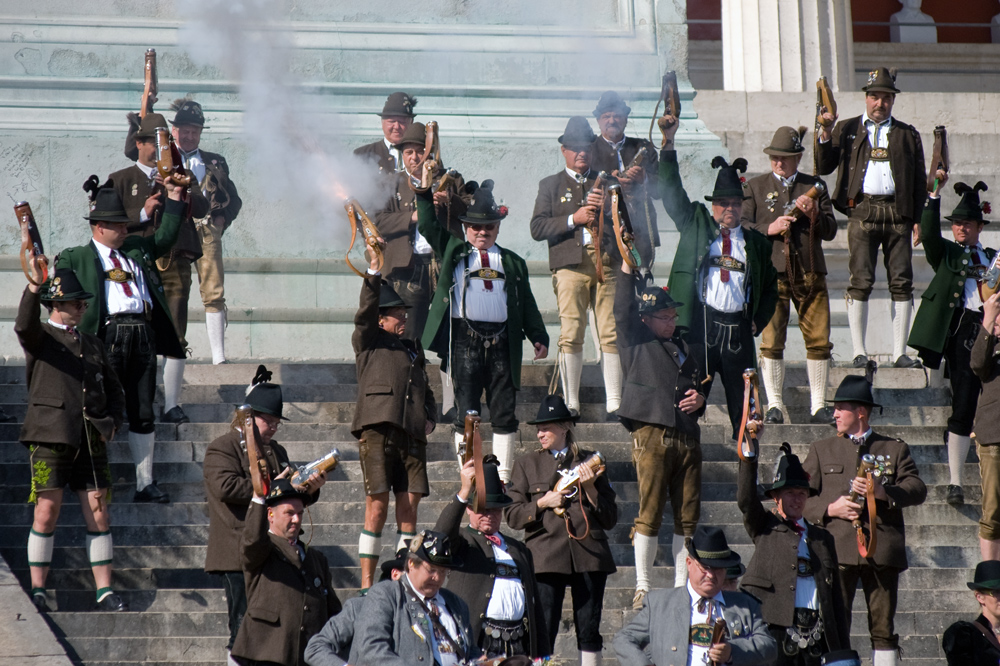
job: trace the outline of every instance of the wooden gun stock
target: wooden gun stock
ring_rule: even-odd
[[[763,420],[759,395],[759,382],[756,370],[748,367],[743,373],[744,385],[744,395],[743,410],[737,442],[738,455],[743,460],[752,460],[757,458],[759,449],[758,434],[760,426],[756,423]]]
[[[927,190],[931,193],[936,193],[940,184],[936,176],[936,170],[942,170],[947,174],[950,168],[949,159],[946,126],[940,125],[935,127],[934,132],[934,139],[932,157],[928,168]]]
[[[645,145],[641,147],[625,169],[626,172],[631,169],[642,165],[649,153],[649,147]]]
[[[822,116],[824,109],[836,118],[837,114],[837,105],[831,89],[825,76],[821,76],[817,81],[816,85],[817,89],[816,116],[816,121],[818,125],[825,127],[830,126],[831,122],[825,122]]]
[[[789,203],[785,210],[785,214],[795,218],[797,221],[806,217],[804,212],[794,201]],[[810,189],[803,195],[815,201],[819,198],[819,196],[827,189],[821,181],[810,188]],[[786,238],[790,236],[791,229],[781,232]]]
[[[598,451],[594,453],[568,472],[560,471],[560,476],[554,485],[553,490],[555,492],[564,494],[568,498],[575,497],[579,489],[579,468],[585,466],[589,467],[594,471],[595,476],[599,476],[606,471],[606,464],[604,455]],[[562,507],[558,507],[552,510],[556,515],[561,516],[565,515],[566,509]]]
[[[259,445],[254,420],[253,411],[250,405],[245,404],[237,408],[237,421],[240,425],[241,431],[241,442],[247,453],[250,469],[251,479],[255,495],[266,497],[269,491],[271,480],[266,460]]]
[[[445,172],[433,188],[434,193],[442,192],[450,188],[457,188],[461,179],[461,174],[452,168],[445,171]]]
[[[157,100],[158,90],[158,81],[156,65],[156,54],[155,49],[150,48],[145,52],[144,73],[144,88],[139,117],[143,118],[149,113],[153,112],[153,106]]]
[[[338,449],[334,447],[328,454],[298,470],[292,476],[290,480],[293,486],[298,486],[311,493],[315,490],[313,484],[310,480],[315,474],[319,474],[331,471],[339,465],[340,459],[340,453]]]
[[[661,85],[661,95],[654,110],[649,130],[649,139],[652,144],[653,140],[652,135],[654,125],[659,120],[658,116],[660,105],[663,104],[664,108],[664,116],[672,116],[679,120],[681,112],[681,105],[677,81],[676,72],[671,70],[664,73]]]
[[[596,274],[598,282],[603,284],[605,280],[603,270],[603,263],[599,260],[602,256],[602,250],[601,245],[603,238],[604,221],[603,206],[596,211],[595,220],[592,224],[587,225],[590,232],[596,256],[598,260],[596,263]],[[609,181],[612,177],[605,171],[601,171],[597,176],[593,185],[584,200],[585,207],[590,194],[600,190],[605,182]]]
[[[168,129],[164,127],[156,129],[157,157],[156,164],[157,170],[164,181],[169,181],[181,187],[190,187],[192,183],[192,175],[183,167],[183,159]]]
[[[15,204],[14,209],[21,232],[21,246],[20,257],[22,269],[29,282],[36,286],[40,286],[48,280],[48,261],[44,254],[44,250],[40,236],[30,205],[27,201],[22,201]],[[29,257],[34,254],[35,263],[29,267]],[[33,275],[32,267],[37,267],[39,275]]]
[[[485,509],[486,498],[485,487],[485,478],[480,429],[481,417],[477,411],[470,410],[466,413],[463,439],[460,452],[463,466],[470,460],[474,461],[475,471],[475,486],[476,490],[473,510],[478,513],[482,513]]]
[[[380,271],[384,263],[384,251],[377,241],[380,236],[378,229],[356,199],[348,199],[345,204],[345,208],[351,227],[351,239],[349,247],[345,256],[345,260],[352,271],[360,277],[364,278],[365,274],[356,269],[350,260],[348,255],[353,248],[357,235],[358,228],[360,224],[368,251],[374,253],[378,260],[378,267]]]
[[[611,213],[617,245],[622,258],[633,271],[641,265],[641,258],[634,242],[634,233],[621,185],[616,183],[609,186],[608,191],[611,197]]]
[[[727,623],[722,617],[715,622],[713,628],[713,632],[711,641],[712,645],[720,644],[725,642],[727,631]],[[719,666],[717,662],[712,662],[713,665]]]

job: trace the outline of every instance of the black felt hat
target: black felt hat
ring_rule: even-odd
[[[156,138],[156,130],[160,128],[167,128],[168,124],[164,116],[158,113],[148,113],[140,122],[139,129],[134,136],[135,139],[148,140]]]
[[[625,103],[617,92],[613,91],[606,91],[602,95],[593,112],[593,117],[598,118],[603,114],[609,111],[617,110],[627,116],[631,113],[631,108]]]
[[[798,457],[791,452],[791,448],[788,442],[783,442],[780,447],[781,455],[777,463],[772,484],[766,488],[765,495],[774,498],[774,493],[786,488],[802,488],[808,490],[810,497],[817,496],[819,492],[810,486],[810,476],[804,469]]]
[[[873,92],[882,92],[894,94],[900,93],[900,90],[896,88],[895,84],[896,76],[896,70],[884,67],[879,67],[869,72],[866,85],[861,89],[866,93]]]
[[[508,496],[499,475],[498,468],[499,461],[495,455],[490,454],[484,457],[484,463],[485,509],[492,509],[503,508],[513,503],[513,499]],[[471,507],[475,505],[475,499],[478,489],[474,488],[467,503]]]
[[[478,224],[499,222],[506,217],[507,211],[505,206],[498,207],[493,196],[494,181],[487,179],[472,191],[472,200],[465,214],[458,218],[463,222],[469,224]]]
[[[559,143],[565,147],[570,149],[582,147],[589,147],[596,141],[597,136],[593,131],[586,118],[582,116],[572,116],[568,121],[564,132],[558,139]]]
[[[740,555],[729,548],[725,535],[722,529],[718,527],[699,525],[694,535],[687,543],[687,549],[690,556],[706,568],[728,568],[740,564],[741,560]]]
[[[412,108],[418,103],[415,98],[404,92],[395,92],[389,95],[380,114],[381,117],[392,116],[403,116],[412,118],[416,115]]]
[[[251,384],[247,390],[245,401],[254,411],[278,417],[283,420],[289,420],[282,416],[283,408],[282,392],[280,385],[269,382],[273,374],[263,365],[259,365]]]
[[[822,656],[820,662],[821,666],[861,666],[861,660],[859,654],[850,648],[845,650],[839,650],[830,652]]]
[[[683,304],[674,300],[670,294],[667,287],[647,286],[639,296],[638,310],[639,314],[651,314],[662,310],[673,309],[683,306]]]
[[[41,301],[56,302],[63,302],[92,299],[94,295],[86,291],[81,284],[75,272],[70,268],[58,268],[50,280],[46,282],[40,296]]]
[[[727,568],[726,575],[726,580],[735,580],[741,577],[745,574],[746,570],[746,566],[741,563]]]
[[[386,281],[382,279],[380,291],[379,308],[381,310],[397,307],[401,307],[409,309],[411,306],[406,304],[390,284]]]
[[[866,376],[858,375],[847,375],[842,381],[839,386],[832,402],[848,402],[881,408],[881,405],[874,401],[871,382]]]
[[[804,126],[800,126],[796,129],[789,126],[784,126],[777,129],[773,137],[769,146],[763,149],[764,153],[774,156],[790,156],[801,155],[804,151],[802,139],[808,129]]]
[[[404,571],[410,539],[404,540],[405,546],[397,551],[394,558],[389,560],[383,561],[380,565],[382,576],[380,580],[385,580],[391,578],[391,573],[393,569]]]
[[[945,218],[950,221],[975,221],[985,224],[989,224],[990,220],[983,219],[983,214],[992,212],[988,202],[981,202],[979,192],[984,192],[988,190],[988,186],[984,182],[980,181],[971,187],[965,183],[959,182],[955,184],[954,188],[961,198],[959,203],[950,215]]]
[[[746,199],[751,198],[745,194],[745,180],[738,174],[747,171],[748,161],[743,158],[738,158],[730,165],[722,156],[716,156],[711,163],[712,168],[719,168],[713,194],[704,198],[708,201],[713,201],[717,199],[729,199],[733,198]]]
[[[986,560],[977,564],[975,571],[973,582],[966,583],[970,590],[980,590],[985,591],[1000,590],[1000,561],[996,560]]]
[[[445,533],[429,530],[423,530],[413,537],[408,548],[408,556],[412,556],[434,565],[449,568],[457,568],[462,566],[462,559],[452,552],[448,537]]]
[[[398,150],[402,150],[405,145],[412,144],[425,145],[426,139],[426,127],[423,123],[417,122],[413,122],[405,131],[400,141],[392,146]]]
[[[91,210],[89,215],[84,217],[92,224],[100,221],[112,223],[129,223],[133,221],[128,217],[121,199],[110,180],[99,186],[96,175],[91,175],[82,187],[88,192],[91,200]]]
[[[205,128],[205,119],[201,105],[198,102],[185,98],[175,100],[171,105],[171,110],[175,111],[174,119],[170,122],[175,126],[196,126]]]
[[[567,407],[562,396],[556,395],[548,395],[543,398],[540,404],[536,418],[531,421],[527,421],[528,425],[538,425],[548,423],[569,421],[574,423],[578,417],[574,417]]]
[[[301,491],[294,487],[289,479],[285,478],[280,478],[272,481],[265,503],[269,507],[281,502],[293,499],[298,499],[304,502],[310,498],[309,494]]]

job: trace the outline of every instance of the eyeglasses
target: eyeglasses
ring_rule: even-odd
[[[268,429],[273,430],[277,430],[281,424],[281,420],[275,417],[267,416],[262,415],[258,414],[257,417],[265,424]]]
[[[655,319],[665,322],[669,322],[674,321],[678,318],[678,314],[669,315],[671,314],[659,314],[657,315],[646,315],[648,318]]]
[[[470,224],[469,227],[475,232],[480,232],[484,231],[491,232],[496,229],[497,225],[493,224],[483,225],[474,224]]]

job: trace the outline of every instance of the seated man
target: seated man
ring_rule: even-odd
[[[361,615],[361,610],[367,597],[358,595],[344,601],[342,611],[329,619],[321,631],[313,636],[306,646],[305,659],[307,666],[346,666],[357,661],[356,650],[353,649],[357,623]],[[397,553],[395,558],[382,563],[380,582],[388,580],[396,581],[403,575],[408,547],[404,547]]]
[[[687,565],[689,577],[686,586],[651,591],[646,597],[642,609],[614,638],[614,649],[621,666],[667,666],[678,663],[694,665],[705,663],[728,664],[735,666],[772,664],[777,654],[777,646],[761,616],[760,604],[746,593],[720,591],[729,569],[740,562],[740,556],[729,548],[722,528],[700,525],[688,546]],[[728,627],[722,643],[712,643],[714,624],[722,619]],[[679,662],[679,654],[688,656]]]
[[[522,342],[526,337],[534,344],[536,361],[547,357],[549,338],[529,284],[527,265],[520,256],[496,244],[500,223],[507,213],[506,207],[496,205],[493,194],[493,181],[487,179],[474,193],[468,211],[461,219],[465,225],[466,241],[451,236],[444,221],[437,215],[430,190],[417,192],[418,228],[441,259],[441,274],[433,299],[422,341],[424,347],[452,360],[451,375],[454,382],[457,410],[454,423],[456,452],[463,435],[465,414],[470,410],[480,411],[482,393],[485,389],[493,433],[493,452],[499,460],[499,472],[502,480],[509,482],[518,423],[515,410],[522,360]]]
[[[449,666],[478,659],[481,653],[471,634],[468,607],[458,596],[442,588],[449,571],[462,564],[452,553],[447,536],[439,532],[425,530],[417,534],[410,543],[404,575],[397,581],[385,581],[372,587],[362,610],[356,638],[357,648],[356,666],[410,666],[419,663],[428,665]]]
[[[494,456],[486,456],[484,463],[485,507],[481,513],[476,510],[475,465],[470,459],[461,470],[461,488],[439,517],[435,529],[448,535],[452,549],[462,560],[462,565],[451,572],[447,588],[469,602],[472,635],[487,657],[526,655],[536,658],[549,655],[544,619],[537,597],[537,586],[532,555],[523,543],[498,531],[502,520],[502,510],[512,502],[499,478]],[[461,529],[462,517],[467,513],[470,523],[465,530]]]
[[[947,666],[995,666],[1000,660],[1000,645],[997,638],[997,633],[1000,628],[1000,561],[988,560],[977,563],[973,582],[967,583],[981,609],[981,614],[973,622],[959,621],[953,624],[944,632],[942,646],[947,658]]]

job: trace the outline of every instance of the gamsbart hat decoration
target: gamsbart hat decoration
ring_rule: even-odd
[[[745,192],[745,178],[739,175],[747,171],[748,163],[745,158],[736,158],[731,165],[721,156],[716,156],[711,163],[712,169],[720,169],[716,181],[713,194],[704,198],[708,201],[714,201],[720,199],[730,199],[734,198],[745,199],[750,198]]]
[[[96,175],[91,175],[83,185],[83,189],[89,194],[91,213],[84,217],[92,224],[96,222],[121,223],[127,223],[132,222],[125,210],[121,198],[114,188],[114,184],[110,179],[101,186]]]
[[[790,156],[801,155],[804,151],[802,140],[808,129],[804,126],[800,126],[796,129],[789,126],[785,126],[777,129],[773,137],[769,146],[763,149],[763,153],[773,156]]]
[[[808,490],[810,497],[819,495],[818,491],[810,486],[810,476],[804,469],[798,457],[792,453],[789,442],[783,442],[779,448],[781,455],[777,463],[772,484],[766,488],[765,494],[773,498],[776,492],[786,488],[800,488]]]
[[[205,120],[202,108],[198,102],[185,98],[174,100],[170,107],[175,113],[174,119],[170,122],[175,126],[196,126],[205,128]]]
[[[282,416],[283,406],[281,386],[270,382],[272,375],[262,363],[258,367],[251,385],[247,388],[245,401],[254,411],[278,417],[283,420],[289,420]]]
[[[988,190],[988,186],[980,180],[973,187],[961,182],[956,183],[954,187],[955,191],[961,198],[958,204],[951,214],[945,218],[950,221],[974,221],[989,224],[990,220],[984,219],[982,215],[991,213],[991,208],[989,202],[981,202],[979,194]]]
[[[867,80],[867,85],[861,89],[865,92],[881,92],[897,94],[901,91],[895,87],[896,77],[896,68],[879,67],[869,72]]]
[[[478,224],[499,222],[506,217],[508,210],[506,206],[497,206],[493,194],[494,181],[487,179],[472,190],[472,200],[465,214],[460,216],[460,220],[467,224]]]

